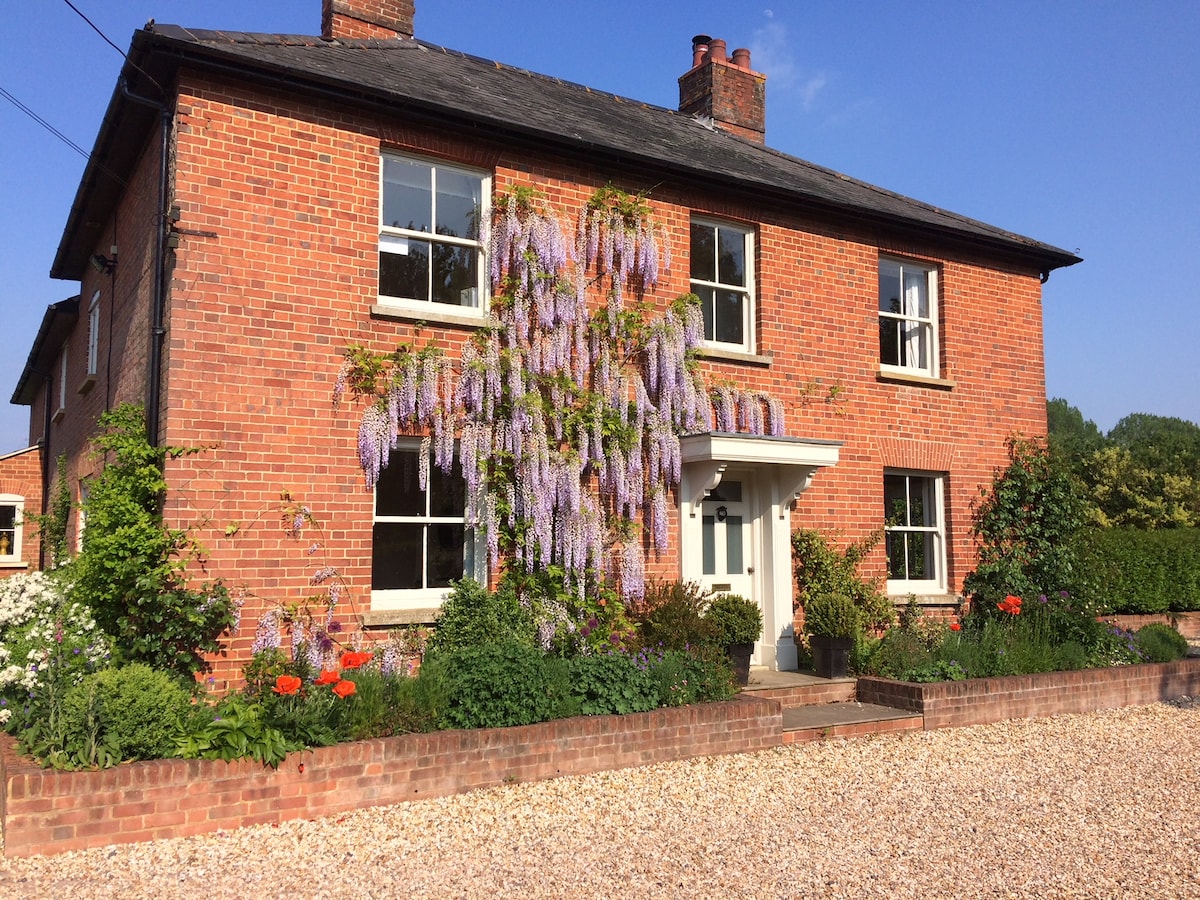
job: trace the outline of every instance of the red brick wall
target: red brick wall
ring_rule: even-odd
[[[778,702],[741,697],[730,701],[620,716],[581,717],[516,728],[451,731],[350,743],[293,754],[275,771],[252,761],[149,761],[93,772],[45,771],[16,759],[8,738],[4,755],[4,854],[11,857],[48,854],[328,815],[368,807],[456,794],[470,789],[611,770],[686,758],[763,750],[781,744],[782,718]]]
[[[476,132],[461,135],[246,87],[183,74],[178,111],[172,200],[182,213],[184,234],[172,260],[162,407],[164,443],[212,448],[169,463],[168,521],[178,526],[199,524],[211,557],[208,569],[245,591],[243,627],[215,672],[219,683],[238,675],[261,611],[269,604],[304,600],[316,565],[337,565],[355,591],[344,608],[367,609],[372,505],[356,463],[357,407],[331,408],[330,396],[342,349],[354,341],[385,352],[402,342],[436,340],[454,350],[469,333],[460,328],[415,328],[414,323],[370,314],[377,297],[377,205],[380,147],[408,151],[492,171],[497,193],[515,184],[534,184],[569,223],[594,190],[611,182],[629,191],[645,191],[670,237],[675,265],[651,299],[662,306],[688,289],[688,225],[693,212],[745,223],[756,228],[757,352],[774,356],[768,367],[709,359],[703,365],[713,375],[772,391],[788,405],[788,434],[844,441],[839,466],[821,472],[798,505],[792,521],[858,539],[881,524],[883,467],[946,471],[950,588],[956,590],[974,562],[969,533],[969,501],[1005,458],[1003,442],[1011,432],[1040,433],[1046,430],[1038,274],[850,222],[817,221],[734,193],[694,187],[674,177],[506,146]],[[52,433],[51,447],[72,446],[73,479],[89,471],[79,449],[103,403],[145,397],[155,159],[150,151],[112,226],[120,250],[112,378],[97,386]],[[879,378],[876,267],[880,253],[899,254],[938,265],[943,387],[900,383]],[[317,534],[293,540],[280,525],[278,497],[286,488],[325,525],[319,539],[330,555],[306,553]],[[678,575],[678,562],[667,556],[649,567],[661,575]],[[882,573],[882,547],[869,562]],[[842,391],[836,402],[825,402],[833,385]]]
[[[38,568],[40,544],[38,527],[27,517],[41,513],[42,506],[42,457],[38,447],[32,447],[0,457],[0,495],[9,495],[23,498],[24,521],[21,527],[21,563],[0,564],[0,578],[6,578],[16,574],[32,571]]]
[[[1139,665],[926,684],[918,684],[879,678],[858,678],[857,697],[858,701],[911,710],[923,713],[926,730],[992,723],[1012,718],[1039,717],[1147,704],[1184,696],[1195,696],[1200,690],[1200,659],[1188,659],[1170,663]]]

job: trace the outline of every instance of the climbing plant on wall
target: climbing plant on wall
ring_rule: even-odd
[[[451,471],[456,439],[468,496],[466,519],[486,533],[490,565],[560,573],[570,589],[580,592],[597,579],[613,583],[628,601],[643,597],[646,554],[667,548],[670,495],[681,479],[680,436],[710,430],[783,435],[783,404],[766,394],[729,384],[707,386],[695,358],[704,330],[697,297],[686,294],[665,305],[648,299],[671,264],[668,241],[645,198],[608,187],[597,191],[568,224],[531,189],[518,187],[496,199],[488,237],[493,326],[478,329],[455,360],[433,341],[403,345],[387,355],[351,345],[336,382],[335,395],[367,399],[359,427],[358,452],[368,488],[373,488],[401,434],[422,435],[418,478],[424,490],[430,464]]]

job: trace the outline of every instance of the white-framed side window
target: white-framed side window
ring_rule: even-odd
[[[418,447],[402,445],[391,452],[388,466],[381,471],[375,492],[372,544],[372,608],[377,609],[438,607],[452,582],[467,576],[481,578],[475,561],[487,555],[476,551],[476,530],[467,525],[465,518],[466,485],[457,458],[450,473],[444,473],[435,465],[430,464],[426,491],[420,488]]]
[[[430,303],[481,315],[485,312],[486,286],[482,226],[486,219],[491,180],[486,174],[431,161],[386,154],[381,159],[379,259],[379,290],[380,304],[428,309]]]
[[[97,374],[98,366],[100,327],[100,303],[101,293],[98,289],[93,295],[89,305],[88,328],[87,363],[86,375],[92,377]]]
[[[87,504],[90,494],[90,483],[86,480],[81,480],[79,484],[78,504],[75,509],[76,519],[75,542],[75,549],[77,553],[82,552],[84,535],[86,528],[86,514]]]
[[[946,565],[944,504],[945,476],[939,473],[887,470],[884,474],[885,532],[888,567],[887,589],[889,594],[904,594],[943,593],[946,587],[945,569]]]
[[[754,353],[754,236],[751,230],[722,222],[692,218],[690,232],[690,290],[700,298],[704,319],[704,337],[706,344],[714,347]]]
[[[935,378],[939,377],[938,323],[937,305],[938,289],[937,270],[929,266],[906,261],[882,258],[879,262],[879,303],[880,361],[882,370],[921,375]]]
[[[0,494],[0,565],[22,563],[22,522],[24,506],[24,498],[18,495]]]
[[[66,346],[63,346],[60,358],[60,367],[58,389],[58,402],[54,416],[56,420],[62,417],[64,413],[67,400],[67,380],[69,368],[68,363],[68,354]]]

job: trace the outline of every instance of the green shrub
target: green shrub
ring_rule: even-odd
[[[815,595],[810,594],[804,605],[804,629],[806,634],[817,636],[839,638],[854,637],[862,631],[862,612],[849,597],[843,594],[831,593]]]
[[[704,615],[708,623],[712,625],[715,631],[715,639],[718,645],[723,647],[756,642],[762,634],[763,622],[762,612],[758,604],[741,596],[732,594],[721,594],[710,603]]]
[[[219,651],[221,634],[235,622],[235,605],[221,582],[193,586],[187,572],[188,562],[201,555],[201,549],[186,531],[165,527],[161,510],[167,487],[163,469],[166,458],[192,453],[194,449],[154,447],[146,438],[143,411],[135,405],[123,404],[99,416],[100,433],[92,440],[92,450],[104,459],[104,467],[91,484],[83,506],[88,526],[83,532],[81,552],[70,565],[73,580],[72,596],[92,608],[97,622],[113,639],[124,658],[188,676],[204,668],[204,654]]]
[[[182,724],[191,705],[193,693],[169,673],[153,669],[143,664],[135,663],[98,672],[68,694],[64,705],[69,717],[87,705],[88,680],[96,682],[105,735],[111,738],[123,759],[154,759],[171,756]]]
[[[290,751],[301,749],[300,745],[289,742],[282,732],[264,721],[261,706],[239,695],[230,695],[214,707],[203,707],[194,714],[176,744],[176,755],[186,759],[217,759],[229,761],[247,757],[276,769]]]
[[[455,583],[443,604],[425,652],[432,656],[451,653],[490,644],[524,643],[532,647],[536,642],[536,632],[529,610],[522,607],[515,589],[505,589],[492,593],[473,579],[465,578]]]
[[[649,670],[656,683],[658,694],[657,706],[664,707],[681,706],[693,703],[723,700],[736,695],[737,689],[731,665],[723,652],[709,646],[691,651],[671,650],[644,650]]]
[[[1142,658],[1147,662],[1169,662],[1186,657],[1188,650],[1187,640],[1174,628],[1164,623],[1150,623],[1137,630],[1134,636],[1135,645]]]
[[[919,636],[910,631],[894,627],[884,635],[869,660],[870,673],[883,677],[904,680],[910,671],[930,665],[933,661],[932,653]]]
[[[374,667],[366,667],[346,675],[356,686],[356,693],[338,704],[340,713],[336,721],[337,736],[342,740],[360,740],[404,734],[433,731],[436,726],[436,711],[439,705],[436,691],[437,681],[431,678],[422,679],[396,674],[384,674]]]
[[[423,666],[421,677],[430,677],[442,681],[445,694],[444,704],[438,712],[438,725],[444,728],[481,728],[531,724],[558,717],[571,708],[566,662],[521,642],[511,641],[506,643],[491,643],[438,654]]]
[[[687,582],[654,580],[647,584],[644,599],[633,616],[638,627],[638,640],[642,647],[681,651],[704,646],[718,646],[720,637],[713,621],[706,620],[704,615],[708,602],[702,588],[695,583]]]
[[[578,711],[584,715],[624,714],[651,710],[658,706],[659,694],[658,684],[648,666],[637,658],[623,653],[607,653],[597,655],[576,657],[569,662],[570,689],[578,705]]]
[[[972,531],[979,548],[979,564],[964,580],[964,591],[973,596],[977,613],[996,614],[996,604],[1010,593],[1027,598],[1072,588],[1078,571],[1073,541],[1082,526],[1083,502],[1076,483],[1065,462],[1040,439],[1025,440],[1014,436],[1008,439],[1009,465],[995,471],[990,489],[983,489],[973,505]]]
[[[837,594],[848,598],[860,612],[861,628],[880,631],[895,622],[894,606],[881,588],[881,578],[860,576],[859,568],[863,560],[882,537],[884,532],[880,529],[840,551],[831,546],[829,539],[818,530],[801,528],[792,534],[792,556],[798,588],[798,603],[807,610],[809,602],[816,597]]]

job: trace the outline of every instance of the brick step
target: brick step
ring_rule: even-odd
[[[783,743],[809,742],[834,738],[860,737],[864,735],[924,730],[924,720],[922,714],[889,707],[853,701],[838,701],[816,705],[783,708]]]

